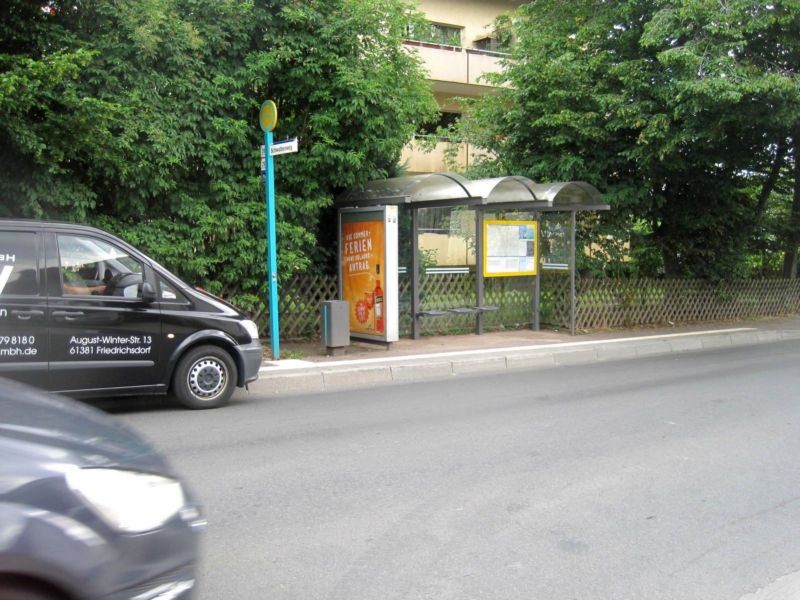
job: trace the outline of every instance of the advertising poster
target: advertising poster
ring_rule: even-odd
[[[399,339],[399,327],[397,251],[398,211],[396,206],[340,211],[339,252],[340,286],[340,299],[348,302],[350,335],[383,342],[391,342]]]
[[[381,264],[385,253],[384,225],[383,210],[369,213],[356,213],[342,219],[341,244],[341,255],[343,300],[348,301],[350,306],[350,329],[353,334],[368,334],[382,336],[385,331],[385,264]]]
[[[493,220],[484,222],[484,277],[513,276],[531,276],[537,274],[538,256],[538,223],[534,221],[507,221]]]

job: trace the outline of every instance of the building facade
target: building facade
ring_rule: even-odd
[[[418,133],[404,151],[401,160],[409,174],[426,173],[467,169],[474,158],[474,151],[466,144],[441,134],[441,129],[456,122],[462,111],[458,97],[479,97],[495,89],[482,79],[485,74],[499,71],[509,42],[502,30],[495,26],[496,18],[511,13],[523,2],[502,0],[420,0],[419,7],[429,22],[421,31],[409,31],[408,48],[418,53],[424,63],[440,112],[440,118],[438,123]],[[436,133],[438,125],[440,134]]]

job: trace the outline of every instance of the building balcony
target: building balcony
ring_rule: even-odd
[[[432,82],[434,91],[465,95],[481,95],[494,88],[482,79],[485,74],[502,72],[501,60],[508,55],[504,53],[406,40],[405,45],[419,54],[428,73],[428,78]]]

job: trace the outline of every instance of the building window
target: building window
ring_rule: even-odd
[[[421,42],[460,47],[462,46],[461,36],[462,32],[462,28],[430,22],[422,26],[413,26],[409,27],[408,36],[410,40]]]
[[[474,41],[473,45],[475,49],[485,51],[489,51],[496,52],[500,51],[499,44],[497,38],[491,37],[484,37]]]
[[[417,135],[430,138],[435,137],[441,141],[451,141],[455,134],[455,129],[461,113],[444,111],[440,113],[437,121],[428,123],[422,125]]]
[[[496,20],[494,24],[493,30],[484,37],[477,39],[473,42],[473,47],[478,50],[495,52],[510,53],[514,39],[514,29],[513,22],[508,15],[503,15]]]

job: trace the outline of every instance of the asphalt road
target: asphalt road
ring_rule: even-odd
[[[164,450],[206,504],[210,525],[205,537],[199,596],[202,600],[286,598],[375,599],[713,599],[782,600],[800,597],[800,407],[798,400],[800,342],[783,343],[531,372],[511,372],[347,392],[280,398],[242,395],[225,410],[195,412],[174,408],[130,411],[120,415]]]

